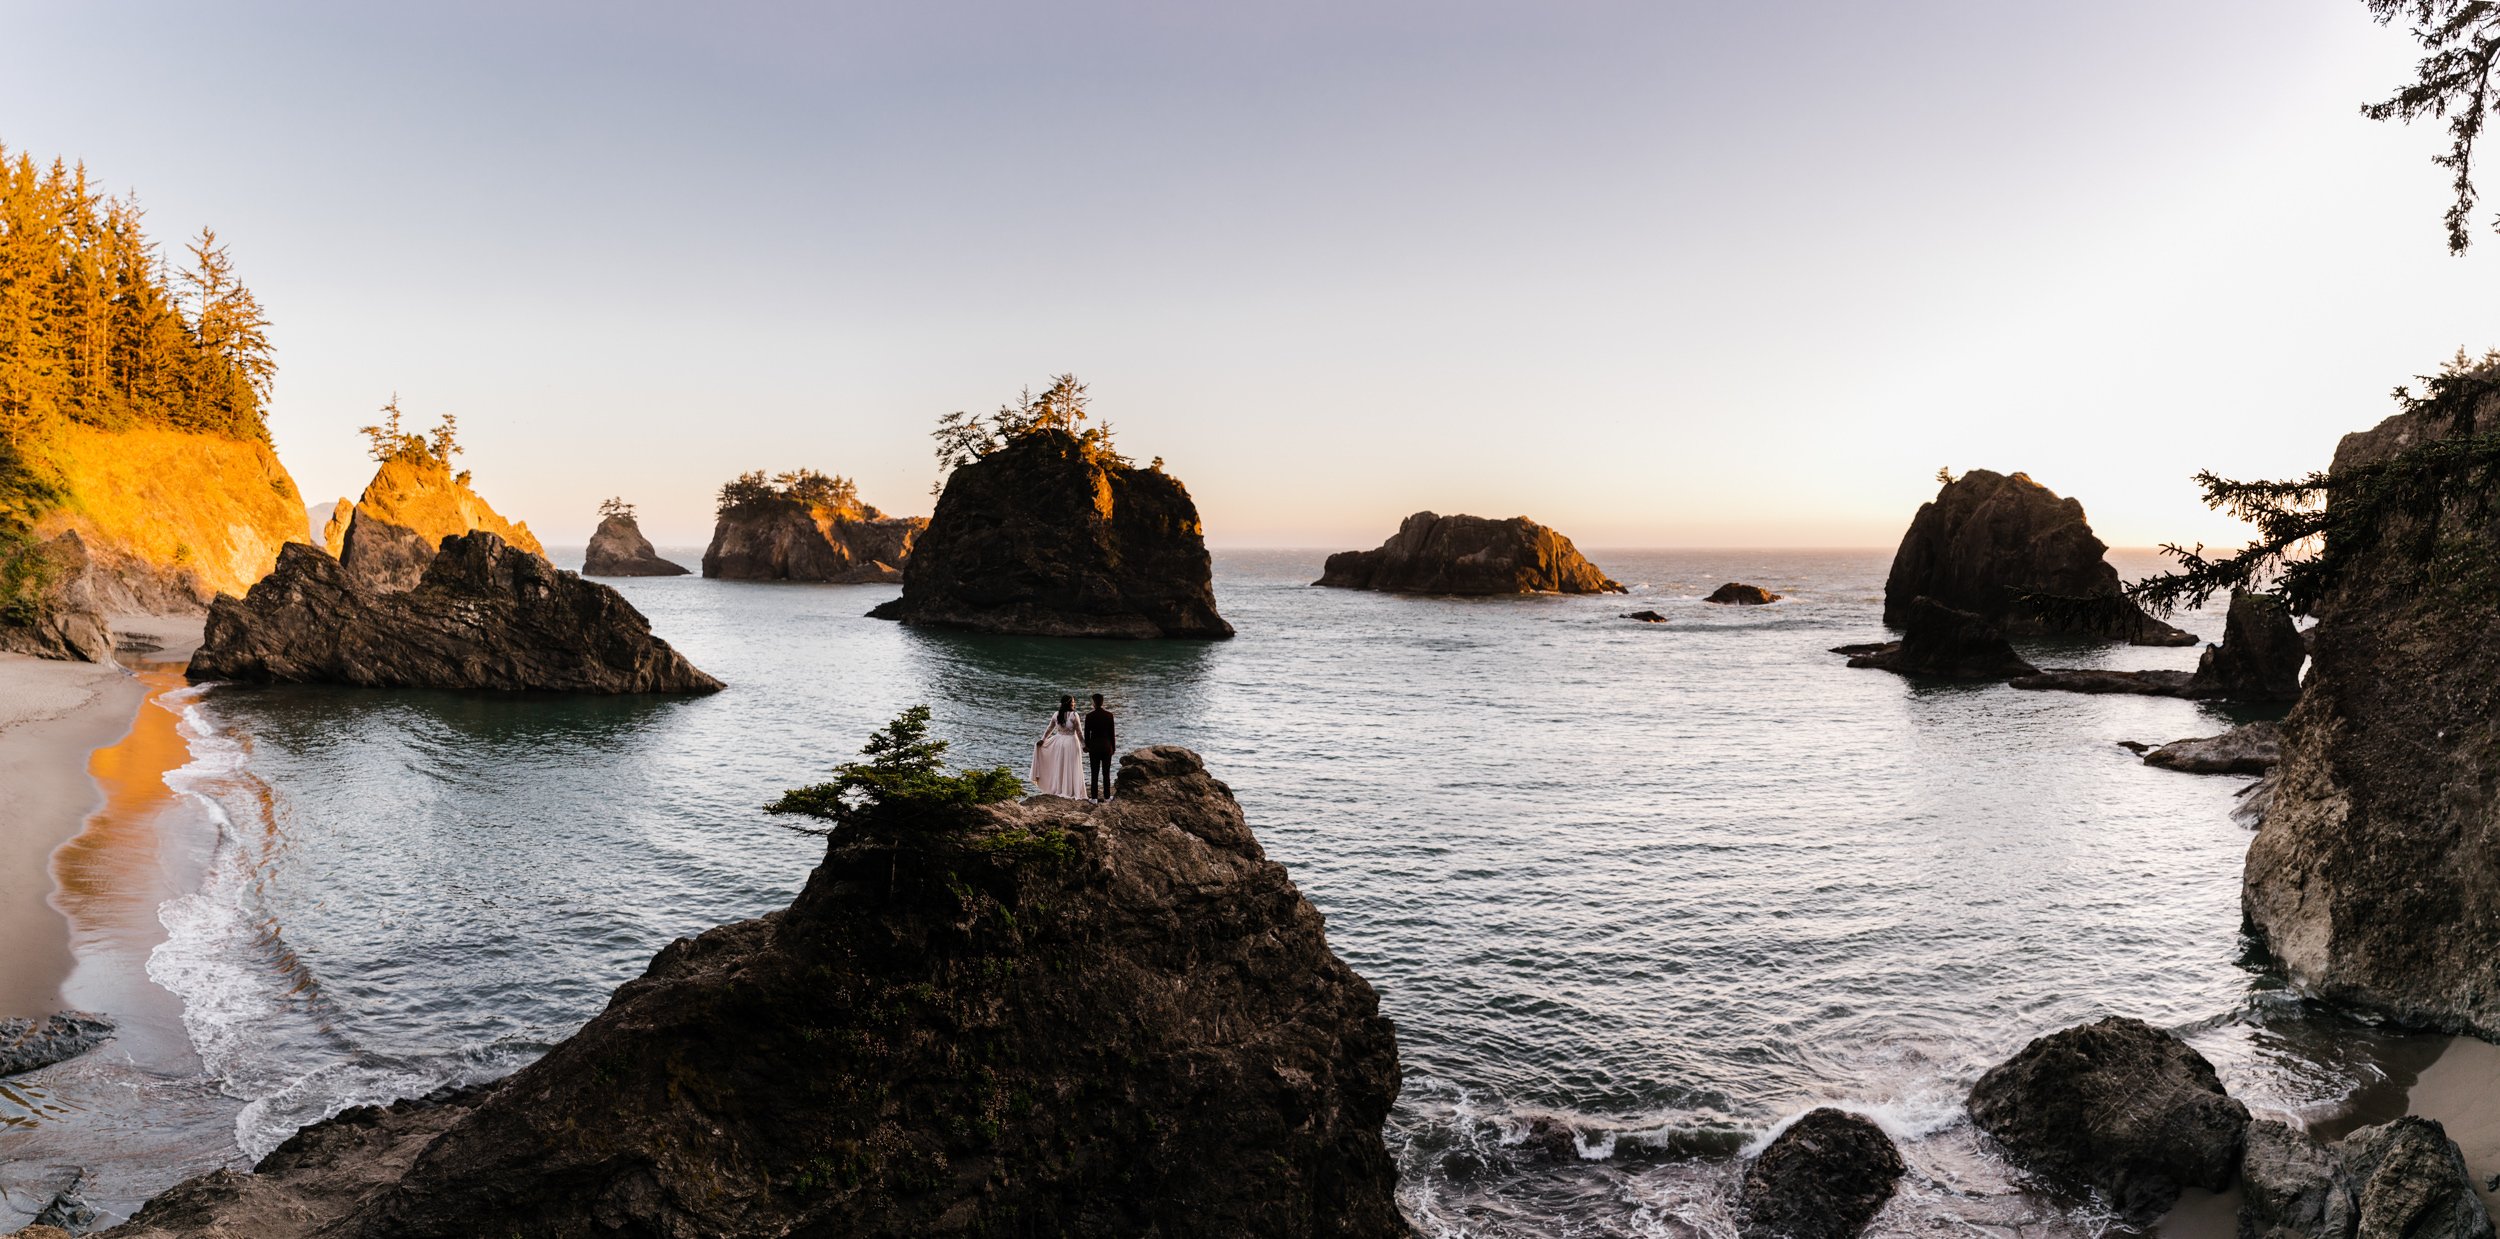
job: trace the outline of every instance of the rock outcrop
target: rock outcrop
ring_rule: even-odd
[[[1964,680],[1989,680],[2036,674],[2038,669],[2022,659],[1994,624],[1980,616],[1921,597],[1904,610],[1904,639],[1894,643],[1840,647],[1833,652],[1850,654],[1848,667],[1891,670],[1902,674]]]
[[[2493,1224],[2475,1192],[2459,1149],[2436,1121],[2410,1116],[2356,1131],[2331,1146],[2278,1122],[2260,1121],[2249,1125],[2241,1172],[2242,1200],[2238,1233],[2245,1239],[2492,1239]]]
[[[655,548],[641,532],[632,515],[610,515],[604,517],[587,545],[582,572],[587,576],[671,576],[688,574],[685,567],[657,556]]]
[[[1195,504],[1180,481],[1158,468],[1137,468],[1089,449],[1074,435],[1054,429],[1024,434],[990,455],[954,469],[904,568],[901,596],[869,614],[910,624],[1032,635],[1125,638],[1226,638],[1234,631],[1216,610],[1210,561]]]
[[[1783,596],[1758,586],[1734,582],[1730,582],[1722,585],[1702,600],[1708,603],[1727,605],[1765,605],[1779,600]]]
[[[94,1048],[110,1038],[114,1026],[109,1020],[82,1012],[61,1012],[39,1019],[19,1017],[0,1019],[0,1078],[63,1062]]]
[[[2226,616],[2224,641],[2218,646],[2208,646],[2183,696],[2256,702],[2292,701],[2299,696],[2301,671],[2307,657],[2304,640],[2281,597],[2234,590]]]
[[[1397,533],[1375,550],[1339,552],[1328,557],[1317,586],[1418,594],[1489,596],[1540,593],[1593,594],[1626,591],[1577,552],[1569,537],[1523,516],[1500,520],[1464,515],[1440,516],[1428,511],[1407,516]]]
[[[343,552],[345,532],[352,518],[354,501],[344,496],[334,501],[308,510],[308,515],[315,523],[313,540],[335,558]]]
[[[1851,1239],[1863,1230],[1891,1197],[1906,1168],[1896,1148],[1879,1126],[1865,1118],[1827,1107],[1811,1110],[1773,1140],[1743,1175],[1738,1195],[1739,1234],[1746,1239]]]
[[[426,452],[407,451],[382,462],[343,527],[337,558],[355,577],[377,588],[399,590],[414,588],[445,538],[476,531],[492,532],[512,548],[543,557],[545,549],[524,523],[507,521],[471,489],[467,472],[453,473],[446,462]]]
[[[2420,1025],[2500,1037],[2500,821],[2492,789],[2500,776],[2500,602],[2488,587],[2450,577],[2457,564],[2487,565],[2500,550],[2500,534],[2467,503],[2430,518],[2392,515],[2366,545],[2342,547],[2343,571],[2313,608],[2312,663],[2298,703],[2286,719],[2274,795],[2248,854],[2242,885],[2245,917],[2291,982],[2314,997]],[[2500,427],[2500,395],[2473,407],[2411,411],[2342,440],[2331,469],[2340,472],[2387,460],[2408,446]]]
[[[2187,695],[2194,678],[2193,672],[2164,670],[2128,671],[2092,668],[2079,669],[2061,668],[2043,670],[2011,680],[2013,688],[2035,691],[2061,691],[2091,694],[2112,694],[2180,697]]]
[[[708,692],[722,687],[650,632],[646,619],[613,589],[556,569],[542,556],[514,549],[493,533],[481,531],[447,538],[415,588],[402,591],[374,589],[325,553],[302,543],[287,546],[276,570],[242,598],[222,595],[210,609],[201,646],[189,662],[194,680],[325,683],[373,687],[557,691],[599,693]]]
[[[2218,736],[2179,740],[2155,748],[2143,755],[2145,765],[2199,774],[2262,774],[2281,761],[2281,725],[2262,720],[2238,726]]]
[[[2218,1191],[2231,1185],[2250,1118],[2244,1106],[2227,1096],[2208,1060],[2178,1038],[2134,1019],[2113,1017],[2040,1037],[1976,1082],[1968,1108],[1978,1126],[1997,1140],[2017,1163],[2069,1190],[2099,1189],[2123,1217],[2141,1222],[2166,1210],[2186,1185]]]
[[[2087,633],[2148,645],[2194,645],[2194,636],[2149,617],[2122,593],[2117,571],[2105,559],[2107,547],[2092,533],[2079,502],[2061,498],[2021,473],[2006,475],[1975,469],[1942,487],[1936,498],[1920,508],[1899,547],[1886,584],[1884,621],[1893,627],[1905,627],[1913,600],[1922,596],[1982,616],[2012,634]],[[2093,601],[2092,614],[2045,614],[2023,602],[2027,594]]]
[[[1667,616],[1654,610],[1643,610],[1624,614],[1621,618],[1632,619],[1640,622],[1656,624],[1669,622]]]
[[[931,522],[926,518],[889,517],[871,505],[854,503],[832,506],[813,504],[788,495],[762,496],[721,511],[701,566],[705,578],[853,583],[901,582],[916,545]]]
[[[487,1092],[342,1116],[302,1132],[247,1178],[220,1171],[167,1192],[112,1235],[117,1239],[228,1235],[438,1239],[484,1235],[795,1236],[1147,1235],[1405,1237],[1381,1128],[1400,1084],[1393,1031],[1369,986],[1328,949],[1320,915],[1258,846],[1230,792],[1187,750],[1162,747],[1123,757],[1116,800],[1100,807],[1047,797],[970,812],[964,824],[896,832],[846,825],[788,909],[670,944],[579,1033]]]

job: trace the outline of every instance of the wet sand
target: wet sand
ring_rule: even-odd
[[[147,690],[121,668],[0,654],[0,939],[11,947],[0,955],[0,1017],[43,1015],[62,1008],[62,987],[73,967],[67,922],[52,904],[52,853],[78,832],[101,798],[88,772],[88,754],[126,736]]]

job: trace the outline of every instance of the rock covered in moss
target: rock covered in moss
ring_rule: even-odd
[[[1328,556],[1318,586],[1403,593],[1490,596],[1542,593],[1590,594],[1627,592],[1582,556],[1567,536],[1523,516],[1497,520],[1467,515],[1441,516],[1426,510],[1405,518],[1396,534],[1374,550],[1341,552]]]
[[[582,573],[587,576],[671,576],[688,574],[685,567],[657,556],[655,548],[641,532],[632,515],[610,515],[603,518],[586,548]]]
[[[1217,611],[1203,532],[1195,504],[1180,481],[1158,468],[1138,468],[1092,449],[1073,435],[1053,428],[1020,435],[1001,449],[953,470],[903,572],[901,596],[869,614],[910,624],[1032,635],[1125,638],[1227,638],[1234,630]]]
[[[1230,792],[1186,749],[1155,747],[1122,758],[1117,800],[1102,806],[1044,798],[972,811],[961,824],[881,832],[844,826],[790,908],[672,943],[577,1034],[487,1093],[437,1106],[354,1113],[297,1137],[314,1148],[241,1184],[175,1188],[182,1223],[130,1236],[220,1234],[221,1206],[283,1219],[273,1194],[321,1184],[327,1234],[379,1239],[619,1235],[762,1239],[767,1236],[1198,1235],[1404,1239],[1382,1127],[1399,1085],[1394,1033],[1369,986],[1329,950],[1319,914],[1259,847]],[[333,1203],[353,1170],[389,1157],[408,1169],[343,1207]],[[317,1227],[296,1221],[251,1234],[292,1239]]]
[[[1921,596],[1981,616],[2014,636],[2067,632],[2107,636],[2147,645],[2192,645],[2195,637],[2150,617],[2122,594],[2118,574],[2105,558],[2107,548],[2090,529],[2080,502],[2060,497],[2023,474],[1974,470],[1942,486],[1935,499],[1920,508],[1899,546],[1886,583],[1884,623],[1906,627],[1913,601]],[[2101,605],[2091,617],[2045,614],[2023,602],[2026,594],[2095,600]]]
[[[285,547],[276,569],[240,599],[222,594],[211,608],[201,645],[188,666],[192,679],[343,684],[356,686],[623,693],[715,691],[722,686],[653,634],[646,619],[615,590],[553,567],[544,557],[511,547],[493,533],[483,531],[447,538],[414,589],[376,590],[325,553],[302,543]]]

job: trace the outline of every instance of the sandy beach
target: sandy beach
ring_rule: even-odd
[[[127,736],[149,688],[126,668],[0,654],[0,938],[14,947],[0,956],[0,1017],[47,1014],[62,1007],[62,986],[73,966],[67,922],[53,904],[52,853],[79,833],[88,816],[102,804],[102,793],[89,771],[90,754]],[[179,662],[199,640],[199,618],[127,616],[115,618],[116,631],[128,635],[133,660]]]

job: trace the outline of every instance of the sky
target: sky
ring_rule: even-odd
[[[274,320],[276,444],[310,500],[355,494],[371,473],[356,432],[394,392],[419,423],[455,411],[480,492],[556,546],[585,539],[603,496],[626,497],[662,546],[704,542],[718,484],[747,469],[840,472],[889,512],[927,513],[939,474],[927,432],[945,411],[987,408],[1075,371],[1131,456],[1165,458],[1219,546],[1370,547],[1416,509],[1538,518],[1588,546],[1891,546],[1944,468],[2020,470],[2084,505],[2111,545],[2241,541],[2244,529],[2202,508],[2190,475],[2277,476],[2325,466],[2338,436],[2389,414],[2391,387],[2500,340],[2492,295],[2500,235],[2448,257],[2440,132],[2364,121],[2357,108],[2406,79],[2416,50],[2352,0],[1866,0],[1176,3],[108,5],[0,0],[0,144],[84,162],[107,188],[136,192],[162,242],[213,225]]]

